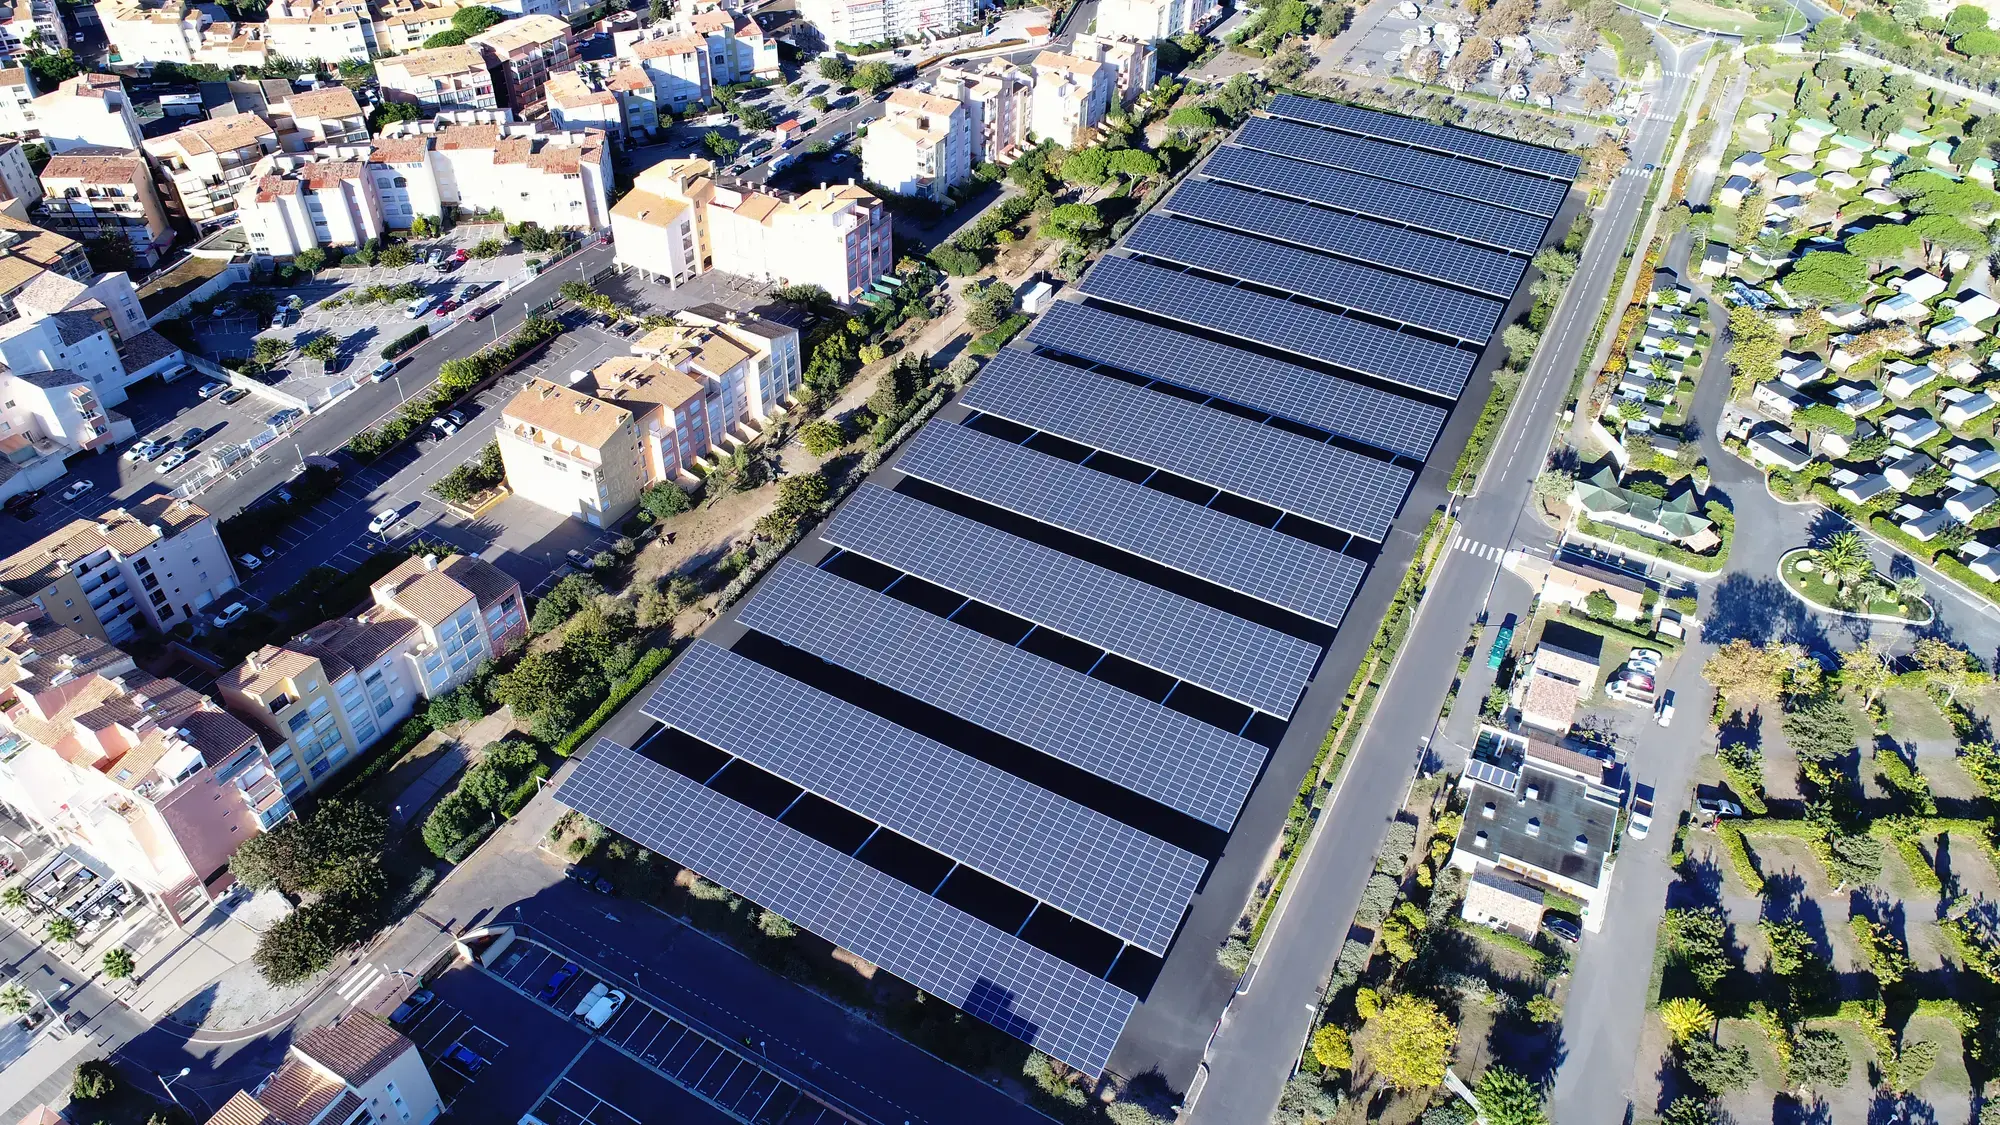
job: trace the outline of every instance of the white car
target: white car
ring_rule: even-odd
[[[228,389],[229,384],[224,382],[210,382],[199,389],[198,398],[207,399]]]
[[[192,455],[190,451],[185,449],[176,449],[160,460],[155,469],[156,473],[165,474],[177,468],[188,461]]]
[[[84,479],[76,481],[63,491],[61,498],[66,501],[72,501],[94,490],[96,486],[93,480]]]
[[[1664,655],[1657,650],[1642,648],[1636,648],[1630,651],[1627,662],[1634,670],[1650,674],[1656,671],[1664,659]]]
[[[237,563],[245,569],[251,571],[259,569],[263,564],[262,560],[254,554],[246,553],[237,557]]]
[[[146,440],[131,446],[124,454],[125,459],[131,461],[145,461],[149,462],[155,459],[163,452],[166,447],[165,443],[157,440]]]
[[[1675,693],[1670,690],[1664,693],[1658,706],[1656,714],[1658,725],[1665,727],[1670,726],[1675,710]]]
[[[212,624],[217,628],[225,628],[248,613],[249,609],[244,603],[234,602],[212,618]]]
[[[600,1000],[604,999],[609,991],[609,986],[600,981],[592,987],[579,1001],[572,1010],[572,1018],[581,1019],[593,1011]]]
[[[427,295],[415,299],[407,305],[405,314],[407,319],[416,319],[424,314],[435,302],[435,297]]]
[[[584,1023],[593,1030],[601,1030],[622,1008],[627,999],[626,993],[621,990],[611,990],[593,1005],[584,1017]]]
[[[1631,805],[1627,829],[1628,833],[1633,839],[1644,839],[1648,834],[1652,820],[1653,807],[1650,800],[1635,795]]]
[[[1715,818],[1734,817],[1739,818],[1743,816],[1745,810],[1733,802],[1718,798],[1697,798],[1696,805],[1699,811]]]
[[[395,524],[400,517],[398,512],[391,510],[376,513],[369,523],[368,527],[371,534],[379,535]]]

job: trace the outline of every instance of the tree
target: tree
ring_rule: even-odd
[[[425,50],[462,45],[470,38],[466,33],[456,28],[449,28],[432,35],[425,39],[422,45]]]
[[[4,891],[0,891],[0,905],[12,910],[18,910],[25,909],[28,904],[28,897],[24,888],[17,884],[8,886]]]
[[[807,451],[815,456],[825,457],[842,448],[847,440],[845,433],[838,423],[822,417],[807,424],[798,431],[800,441]]]
[[[1871,642],[1841,653],[1840,685],[1850,694],[1858,697],[1864,709],[1870,708],[1893,681],[1894,674],[1881,649]]]
[[[1682,1096],[1671,1102],[1661,1120],[1661,1125],[1720,1125],[1720,1119],[1708,1101],[1692,1096]]]
[[[1871,263],[1883,263],[1897,260],[1920,248],[1921,240],[1911,225],[1889,222],[1883,222],[1846,239],[1844,247],[1848,252],[1866,259]]]
[[[1780,646],[1759,646],[1747,640],[1736,639],[1714,652],[1704,664],[1701,674],[1721,695],[1739,705],[1776,702],[1784,685],[1784,675],[1789,663],[1779,651]]]
[[[1829,17],[1810,29],[1804,39],[1804,49],[1822,56],[1840,49],[1849,37],[1845,22],[1837,17]]]
[[[472,6],[459,9],[450,19],[453,27],[469,36],[480,34],[506,19],[505,15],[494,8],[483,6]]]
[[[1664,1026],[1673,1042],[1679,1044],[1695,1037],[1708,1035],[1715,1027],[1715,1017],[1711,1009],[1700,999],[1691,997],[1677,997],[1661,1002],[1658,1010]]]
[[[1834,251],[1812,251],[1800,258],[1783,280],[1786,290],[1801,299],[1821,305],[1829,305],[1855,300],[1868,289],[1867,262],[1855,255]]]
[[[725,161],[732,159],[741,148],[741,142],[713,129],[704,136],[704,145],[718,158]]]
[[[1113,151],[1109,156],[1108,170],[1115,174],[1137,179],[1158,175],[1162,170],[1161,162],[1154,154],[1138,148],[1127,148]]]
[[[1732,388],[1732,396],[1739,399],[1748,397],[1754,385],[1775,378],[1782,347],[1775,329],[1764,315],[1746,304],[1732,307],[1729,314],[1729,328],[1732,339],[1726,358],[1736,373]]]
[[[1802,1091],[1815,1087],[1830,1089],[1844,1084],[1851,1070],[1851,1060],[1839,1035],[1831,1030],[1815,1028],[1802,1031],[1794,1041],[1792,1055],[1787,1067],[1787,1078]]]
[[[1746,1088],[1759,1077],[1747,1049],[1741,1045],[1725,1046],[1707,1038],[1695,1038],[1681,1045],[1679,1051],[1681,1066],[1695,1084],[1712,1095],[1720,1095]]]
[[[105,977],[114,980],[130,979],[136,972],[136,963],[132,953],[123,947],[116,947],[105,952],[102,959],[102,967]]]
[[[746,103],[739,103],[736,108],[735,115],[738,122],[743,129],[750,132],[762,132],[772,129],[776,123],[774,116],[768,111],[758,106]]]
[[[380,133],[387,124],[421,120],[422,111],[420,106],[411,102],[385,101],[377,104],[371,112],[370,119],[370,127],[373,132]]]
[[[1440,53],[1432,47],[1419,47],[1406,56],[1403,62],[1403,69],[1406,76],[1424,85],[1428,85],[1438,80],[1442,67]]]
[[[816,61],[816,70],[820,77],[832,83],[846,85],[854,75],[853,66],[846,60],[831,54],[824,54]]]
[[[74,1070],[69,1094],[73,1099],[87,1101],[107,1098],[116,1090],[118,1083],[116,1072],[108,1061],[99,1059],[80,1062]]]
[[[1587,170],[1585,178],[1587,185],[1593,190],[1602,191],[1607,189],[1629,162],[1629,155],[1613,134],[1606,131],[1583,153]]]
[[[1311,1041],[1311,1047],[1316,1060],[1324,1070],[1333,1071],[1348,1070],[1353,1067],[1354,1059],[1350,1037],[1344,1028],[1330,1024],[1321,1027],[1314,1032]]]
[[[11,983],[0,987],[0,1014],[10,1018],[24,1015],[31,1010],[39,1001],[26,987],[17,983]]]
[[[1525,367],[1527,359],[1531,357],[1540,339],[1540,334],[1526,325],[1517,323],[1508,325],[1502,332],[1502,341],[1509,354],[1510,362]]]
[[[1704,991],[1711,993],[1728,974],[1732,965],[1726,942],[1728,921],[1717,907],[1671,909],[1666,912],[1662,932],[1670,959],[1688,971]]]
[[[312,247],[302,251],[295,256],[294,263],[298,269],[311,274],[322,268],[328,259],[325,251],[317,247]]]
[[[49,921],[47,930],[50,940],[58,944],[74,942],[80,934],[80,926],[72,919],[63,915],[58,915]]]
[[[1904,174],[1890,181],[1888,188],[1903,198],[1906,209],[1919,214],[1939,214],[1960,217],[1988,214],[2000,208],[2000,194],[1976,182],[1954,180],[1934,171],[1923,170]]]
[[[1046,236],[1062,239],[1073,244],[1081,244],[1104,226],[1098,208],[1089,204],[1073,203],[1056,206],[1044,221],[1042,230]]]
[[[1548,1125],[1539,1089],[1524,1076],[1504,1066],[1494,1065],[1486,1070],[1474,1090],[1485,1125]]]
[[[871,95],[882,89],[894,84],[896,80],[895,70],[887,63],[877,61],[863,64],[852,73],[851,85]]]
[[[1609,106],[1614,97],[1612,89],[1600,78],[1593,78],[1581,91],[1579,97],[1584,108],[1591,113],[1601,113]]]
[[[1404,992],[1391,997],[1369,1023],[1370,1039],[1367,1052],[1376,1069],[1391,1086],[1404,1090],[1427,1089],[1441,1084],[1458,1034],[1454,1023],[1431,1001]]]
[[[1214,116],[1208,109],[1197,106],[1184,106],[1170,112],[1163,123],[1170,128],[1195,132],[1210,132],[1218,125]]]
[[[690,510],[693,504],[687,492],[673,481],[663,481],[649,487],[642,492],[640,499],[641,507],[658,522]]]
[[[1858,532],[1850,530],[1830,535],[1821,546],[1811,552],[1812,561],[1836,586],[1846,586],[1859,580],[1874,568],[1865,544]]]
[[[1103,148],[1091,147],[1074,153],[1063,160],[1059,170],[1060,177],[1067,183],[1095,186],[1105,183],[1109,159],[1109,155]]]
[[[1856,733],[1854,721],[1843,700],[1835,698],[1824,698],[1811,701],[1787,713],[1781,725],[1788,742],[1801,759],[1824,763],[1838,759],[1855,751]]]
[[[302,355],[318,361],[324,365],[330,365],[340,357],[340,340],[331,333],[322,333],[309,342],[302,350]]]
[[[270,926],[260,938],[252,959],[268,982],[280,986],[303,980],[329,965],[344,943],[339,940],[337,928],[326,923],[335,920],[314,906],[306,906],[293,911]]]

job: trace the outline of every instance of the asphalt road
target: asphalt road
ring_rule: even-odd
[[[1393,673],[1377,701],[1372,725],[1349,761],[1316,835],[1294,873],[1284,908],[1267,930],[1261,956],[1217,1028],[1189,1114],[1201,1125],[1266,1125],[1297,1057],[1319,996],[1353,916],[1383,828],[1407,789],[1420,745],[1431,734],[1450,681],[1435,670],[1452,666],[1498,575],[1498,556],[1453,549],[1445,554]],[[1514,541],[1573,373],[1616,275],[1629,234],[1640,220],[1650,177],[1637,172],[1619,177],[1599,211],[1573,283],[1528,371],[1516,408],[1499,435],[1480,490],[1459,509],[1459,534],[1472,544],[1505,547]],[[1666,75],[1630,145],[1633,169],[1662,162],[1674,122],[1706,43],[1680,50],[1659,42]],[[1479,407],[1467,397],[1461,412]]]

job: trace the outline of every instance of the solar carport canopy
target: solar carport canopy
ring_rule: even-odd
[[[1576,154],[1451,126],[1444,126],[1356,106],[1286,94],[1275,97],[1266,111],[1272,116],[1333,128],[1346,132],[1398,142],[1444,154],[1462,156],[1505,167],[1545,175],[1567,184],[1580,172],[1581,160]]]

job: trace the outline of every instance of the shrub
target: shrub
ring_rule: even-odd
[[[72,1098],[85,1101],[107,1098],[116,1090],[118,1083],[116,1072],[107,1060],[96,1059],[83,1061],[76,1066],[72,1076],[70,1094]]]
[[[1712,1095],[1718,1096],[1746,1088],[1757,1079],[1757,1072],[1747,1049],[1740,1045],[1725,1046],[1707,1038],[1694,1038],[1677,1047],[1681,1065],[1691,1081]]]
[[[1373,928],[1381,924],[1394,904],[1400,889],[1400,883],[1394,876],[1378,872],[1370,877],[1365,886],[1356,917],[1357,922],[1366,927]]]
[[[397,338],[383,348],[379,354],[385,360],[394,358],[427,339],[431,333],[428,325],[419,327]]]

